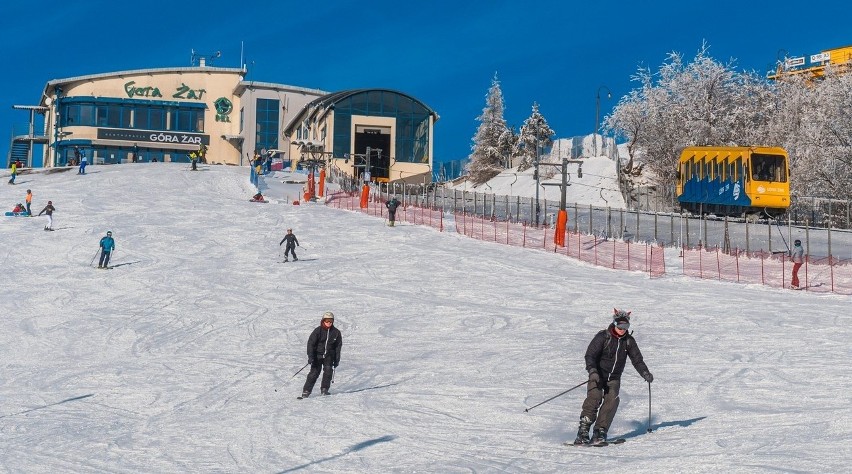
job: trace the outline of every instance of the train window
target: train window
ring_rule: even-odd
[[[738,181],[742,175],[741,168],[742,170],[742,161],[740,157],[738,157],[734,160],[733,167],[733,181]]]
[[[786,182],[787,178],[786,173],[786,161],[784,156],[776,155],[754,154],[752,158],[753,179],[762,181],[777,182]]]

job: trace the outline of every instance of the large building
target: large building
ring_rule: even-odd
[[[257,151],[296,165],[308,159],[312,166],[334,164],[355,176],[367,176],[375,180],[388,180],[431,177],[433,140],[433,127],[437,114],[417,99],[402,93],[384,89],[368,89],[330,93],[321,90],[245,80],[246,69],[208,67],[202,60],[199,66],[125,71],[52,80],[47,83],[37,106],[14,106],[30,112],[29,126],[22,132],[13,133],[8,161],[20,161],[29,166],[61,167],[74,162],[77,154],[83,152],[91,164],[115,164],[133,162],[187,162],[191,152],[205,145],[207,163],[246,166]],[[44,115],[43,126],[36,126],[35,114]],[[367,168],[367,147],[373,157]],[[40,156],[32,155],[42,144]]]
[[[783,61],[779,59],[774,70],[767,73],[767,77],[772,80],[777,80],[792,76],[803,75],[810,79],[815,79],[824,77],[826,68],[830,66],[842,73],[848,72],[852,62],[852,45],[842,47],[824,50],[816,54],[791,57],[786,57],[786,51]]]

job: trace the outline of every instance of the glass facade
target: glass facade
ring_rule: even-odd
[[[189,162],[188,151],[180,150],[172,150],[157,148],[148,148],[144,146],[111,146],[93,145],[87,139],[76,143],[72,140],[59,141],[60,145],[57,148],[57,157],[56,166],[77,165],[75,147],[85,154],[90,164],[113,164],[139,162]]]
[[[72,98],[63,100],[60,109],[60,126],[83,126],[113,128],[137,129],[157,131],[174,131],[200,133],[204,133],[204,122],[205,108],[196,105],[188,106],[175,103],[146,103],[88,98]]]
[[[398,162],[428,163],[429,135],[429,123],[430,111],[418,102],[397,92],[380,90],[370,90],[364,92],[356,93],[334,104],[334,157],[340,157],[349,152],[351,140],[351,131],[352,115],[366,115],[396,118],[396,136],[394,137],[396,154],[393,158]]]
[[[59,110],[59,123],[61,127],[72,126],[80,126],[100,128],[173,132],[204,133],[206,104],[201,103],[83,97],[62,98]],[[75,147],[84,152],[90,164],[112,164],[134,162],[189,162],[188,151],[140,146],[112,146],[92,144],[91,140],[62,140],[57,143],[57,154],[56,165],[61,166],[76,163]]]
[[[278,149],[278,138],[280,133],[279,122],[280,102],[276,99],[257,99],[256,106],[256,141],[255,150],[268,149],[266,150]]]

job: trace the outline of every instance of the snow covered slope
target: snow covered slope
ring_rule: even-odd
[[[43,218],[6,218],[0,221],[0,274],[6,291],[0,301],[0,445],[0,472],[499,472],[846,472],[852,428],[850,348],[845,335],[852,323],[850,299],[671,276],[661,279],[592,267],[544,252],[476,241],[416,226],[385,227],[381,219],[311,204],[252,204],[247,170],[220,166],[190,173],[185,165],[160,163],[93,167],[87,176],[64,173],[21,175],[19,186],[0,186],[0,202],[14,204],[31,187],[37,211],[51,198],[57,208],[54,232],[43,232]],[[608,325],[613,306],[634,311],[633,332],[653,374],[651,433],[647,435],[649,388],[630,366],[623,377],[620,408],[609,434],[627,438],[626,444],[600,449],[579,449],[560,445],[575,436],[583,395],[581,388],[525,413],[525,409],[585,380],[583,354],[594,333]],[[306,374],[293,375],[307,362],[305,342],[326,310],[333,311],[344,338],[343,355],[330,396],[296,400]],[[111,271],[95,270],[89,264],[105,231],[111,229],[118,245]],[[300,262],[278,263],[279,242],[288,226],[298,236]]]

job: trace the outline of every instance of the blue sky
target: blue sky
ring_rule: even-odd
[[[726,0],[710,2],[659,1],[653,2],[483,1],[338,1],[316,2],[265,1],[180,3],[154,0],[143,2],[18,2],[3,5],[0,17],[0,41],[5,70],[0,108],[0,138],[5,161],[13,124],[25,124],[28,114],[11,109],[12,104],[35,105],[47,80],[81,75],[146,68],[189,66],[191,50],[223,54],[214,64],[223,67],[240,67],[241,48],[249,71],[247,79],[335,91],[354,88],[390,88],[415,96],[441,115],[435,130],[435,161],[445,161],[467,157],[492,78],[496,71],[503,90],[508,124],[520,127],[535,101],[558,137],[590,134],[594,130],[596,94],[602,85],[613,93],[609,100],[601,89],[600,117],[610,112],[618,99],[636,86],[630,78],[640,65],[656,70],[671,50],[692,57],[706,39],[712,57],[719,61],[736,60],[737,69],[766,71],[785,49],[793,57],[851,44],[850,29],[833,20],[846,9],[841,2],[771,2],[771,8]]]

